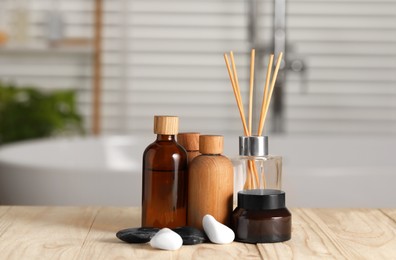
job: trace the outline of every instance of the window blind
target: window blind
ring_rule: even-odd
[[[173,114],[181,116],[181,131],[199,131],[207,133],[225,133],[242,134],[242,128],[222,55],[226,51],[235,51],[243,96],[247,96],[250,42],[248,28],[249,20],[248,1],[226,0],[174,0],[170,1],[152,0],[104,0],[102,131],[107,134],[151,132],[153,114]],[[300,72],[287,71],[284,95],[285,113],[284,117],[286,133],[312,134],[362,134],[367,133],[396,134],[396,0],[296,0],[287,2],[286,16],[287,62],[298,59],[304,63],[304,70]],[[79,105],[89,129],[91,114],[91,61],[89,49],[78,52],[67,51],[62,52],[46,51],[37,52],[0,51],[0,79],[17,81],[22,84],[33,84],[43,88],[58,88],[71,87],[77,89],[79,94]],[[93,37],[92,20],[93,0],[58,0],[66,26],[66,37]],[[259,1],[257,5],[257,45],[269,53],[272,45],[273,1]],[[45,15],[50,9],[50,0],[33,0],[29,2],[30,36],[31,42],[42,42],[45,37]],[[256,88],[262,89],[267,57],[258,58]],[[8,1],[1,1],[2,8],[12,8]]]
[[[302,75],[289,72],[287,82],[286,107],[286,116],[287,131],[293,133],[367,134],[396,134],[396,124],[396,1],[391,0],[383,1],[358,0],[344,1],[288,1],[287,35],[291,51],[303,59],[306,66],[305,79],[301,80]]]

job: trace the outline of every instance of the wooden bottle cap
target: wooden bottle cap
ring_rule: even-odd
[[[179,133],[177,137],[177,139],[178,143],[182,146],[188,151],[198,151],[199,149],[199,139],[200,133],[194,132],[187,132],[183,133]]]
[[[199,150],[201,154],[219,154],[223,153],[223,148],[224,140],[223,136],[219,135],[201,135],[199,138]]]
[[[154,118],[154,132],[155,134],[172,135],[176,135],[178,132],[178,121],[179,121],[177,116],[161,116],[155,115]]]

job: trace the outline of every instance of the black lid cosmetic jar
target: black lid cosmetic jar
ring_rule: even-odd
[[[235,240],[240,242],[251,243],[271,243],[287,241],[291,238],[291,227],[292,221],[291,214],[285,206],[285,192],[280,190],[264,189],[255,189],[251,190],[246,190],[238,192],[238,205],[233,212],[232,219],[232,228],[234,231],[236,236]]]

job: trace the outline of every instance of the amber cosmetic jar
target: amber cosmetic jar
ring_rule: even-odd
[[[255,189],[251,190],[246,190],[238,192],[238,205],[233,212],[232,217],[232,229],[235,231],[236,241],[247,243],[272,243],[286,241],[291,238],[291,227],[292,221],[291,214],[285,206],[285,192],[279,190],[265,189]]]

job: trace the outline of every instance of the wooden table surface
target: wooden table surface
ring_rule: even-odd
[[[130,227],[136,227],[140,225],[140,209],[136,208],[84,207],[39,207],[17,206],[0,206],[0,259],[184,259],[327,259],[396,259],[396,209],[291,209],[293,218],[292,239],[284,243],[266,244],[247,244],[234,242],[227,245],[204,244],[192,246],[184,246],[178,251],[165,251],[153,249],[147,244],[128,244],[116,239],[115,234],[118,230]]]

